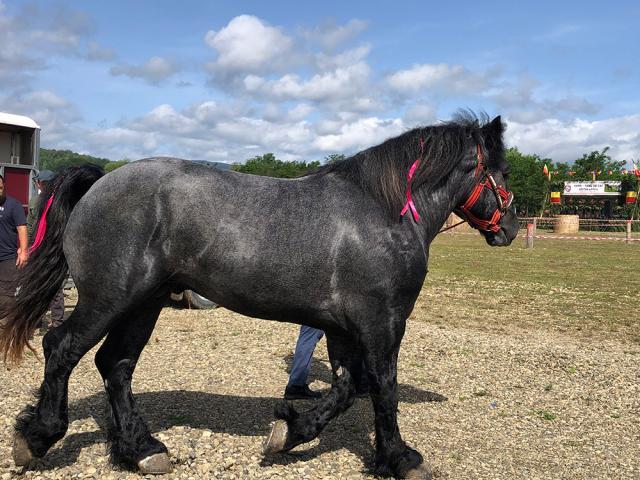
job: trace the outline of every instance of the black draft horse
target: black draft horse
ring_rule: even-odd
[[[287,450],[315,438],[332,419],[352,405],[355,393],[354,383],[364,358],[375,416],[376,451],[375,473],[403,478],[430,478],[430,470],[419,453],[405,444],[398,429],[397,358],[406,323],[426,277],[430,244],[451,212],[455,211],[481,232],[491,246],[509,245],[517,233],[517,221],[506,186],[507,174],[500,116],[491,121],[464,114],[452,122],[412,130],[299,179],[277,179],[216,170],[186,161],[156,158],[133,162],[103,177],[99,167],[71,167],[51,184],[49,208],[42,208],[39,220],[43,239],[23,271],[15,307],[7,313],[0,339],[0,349],[6,361],[18,361],[68,269],[78,288],[78,304],[64,324],[44,335],[45,374],[36,405],[29,406],[18,416],[13,453],[16,465],[26,465],[33,457],[42,457],[68,430],[68,378],[80,359],[106,335],[95,357],[112,408],[110,438],[112,461],[148,473],[166,473],[171,467],[166,447],[152,436],[137,410],[130,386],[135,366],[170,292],[189,288],[234,311],[253,317],[311,325],[325,331],[333,374],[332,388],[310,410],[297,413],[289,403],[280,406],[265,445],[265,454]]]

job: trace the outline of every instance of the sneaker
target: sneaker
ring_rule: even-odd
[[[300,400],[317,399],[323,396],[321,392],[311,390],[308,385],[304,385],[287,385],[284,396],[285,400]]]

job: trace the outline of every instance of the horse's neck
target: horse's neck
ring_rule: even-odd
[[[455,207],[455,196],[448,185],[439,189],[431,191],[427,188],[423,188],[414,194],[414,199],[417,210],[421,218],[417,225],[421,225],[425,239],[429,243],[433,240],[440,230]]]

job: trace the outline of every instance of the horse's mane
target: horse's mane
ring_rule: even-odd
[[[486,114],[479,116],[467,110],[458,112],[451,121],[432,126],[419,127],[387,140],[380,145],[369,148],[341,161],[322,166],[317,170],[318,174],[337,174],[360,185],[362,189],[374,197],[393,218],[397,218],[405,200],[408,170],[421,153],[420,140],[424,140],[424,159],[414,174],[412,181],[412,188],[415,192],[422,184],[431,189],[435,188],[470,151],[470,146],[480,145],[489,162],[503,158],[504,147],[502,140],[503,127],[499,117],[492,123]]]

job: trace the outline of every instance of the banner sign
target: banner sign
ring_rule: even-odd
[[[599,195],[606,196],[619,195],[620,193],[621,181],[578,181],[572,182],[566,181],[564,189],[564,195],[586,196],[593,195]]]

